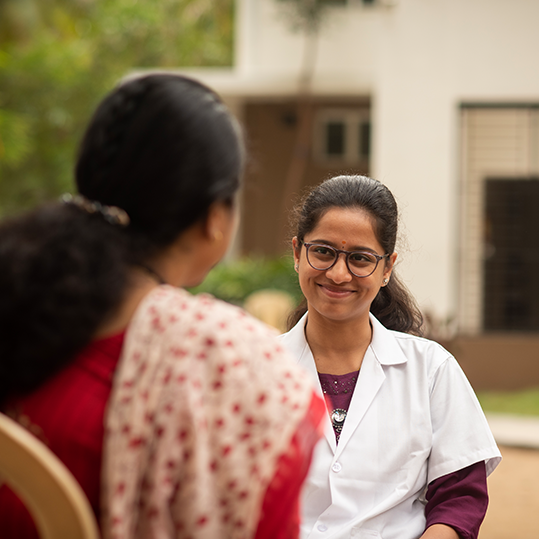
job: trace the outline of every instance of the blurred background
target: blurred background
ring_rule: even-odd
[[[306,188],[339,173],[366,173],[386,183],[398,198],[402,214],[399,271],[415,295],[428,321],[428,334],[455,352],[476,390],[516,390],[539,385],[539,162],[539,70],[534,69],[534,53],[539,50],[539,36],[534,21],[539,19],[539,3],[529,0],[221,0],[0,0],[0,215],[8,215],[72,189],[72,170],[76,145],[96,103],[121,77],[154,69],[174,69],[194,75],[216,89],[244,124],[250,159],[242,199],[242,225],[226,265],[217,269],[203,289],[237,304],[258,288],[276,288],[289,292],[294,303],[301,298],[289,257],[291,209]]]
[[[535,66],[539,45],[539,1],[523,0],[0,0],[0,215],[6,216],[73,189],[72,171],[76,146],[95,104],[123,76],[155,69],[170,69],[188,73],[215,88],[244,125],[250,158],[242,196],[242,226],[227,260],[213,271],[201,290],[246,307],[282,330],[286,312],[301,300],[290,258],[290,211],[306,188],[339,173],[366,173],[387,184],[396,196],[402,212],[398,270],[417,298],[428,322],[427,333],[455,353],[487,411],[539,415],[539,138],[539,69]],[[510,517],[533,526],[526,532],[504,534],[497,522],[482,539],[539,537],[539,517]],[[518,482],[516,489],[520,506],[537,499]],[[273,290],[260,301],[260,290]]]

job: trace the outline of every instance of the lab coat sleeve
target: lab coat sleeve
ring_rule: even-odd
[[[430,388],[430,399],[432,430],[432,447],[428,465],[428,483],[444,475],[454,472],[477,462],[485,461],[488,476],[500,462],[501,457],[483,412],[472,388],[455,358],[448,354],[447,358],[435,369]]]

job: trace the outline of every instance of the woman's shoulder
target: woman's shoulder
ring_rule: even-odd
[[[173,325],[181,321],[182,327],[195,326],[201,330],[205,328],[214,332],[227,329],[247,334],[253,333],[259,335],[264,334],[272,338],[276,336],[277,332],[265,324],[257,320],[241,308],[218,299],[208,294],[192,294],[183,289],[175,288],[167,285],[163,285],[153,290],[147,297],[141,306],[141,311],[151,316],[154,324],[159,320],[164,324],[168,321]]]
[[[449,354],[449,352],[438,342],[423,335],[416,335],[402,332],[394,330],[388,330],[393,336],[396,340],[400,342],[404,345],[412,345],[421,348],[425,349],[442,350]]]
[[[206,294],[194,295],[184,290],[164,285],[152,290],[141,303],[128,329],[127,342],[150,343],[155,350],[179,349],[191,352],[195,350],[206,355],[209,349],[213,350],[212,355],[229,358],[233,355],[243,358],[245,365],[257,362],[260,357],[272,357],[279,363],[287,364],[293,363],[277,339],[277,331],[253,317],[239,307],[224,302]]]
[[[223,302],[208,295],[193,295],[186,291],[165,285],[154,289],[142,302],[129,327],[123,352],[124,368],[128,365],[132,372],[124,378],[135,378],[142,361],[145,365],[143,369],[158,372],[178,372],[183,370],[191,376],[197,375],[204,380],[220,379],[224,372],[233,373],[237,380],[265,379],[262,385],[278,385],[284,377],[295,383],[302,383],[304,374],[281,344],[276,340],[277,332],[265,324],[255,319],[240,308]],[[305,391],[311,387],[305,384]]]
[[[421,365],[429,371],[435,371],[443,364],[449,360],[454,360],[452,354],[439,343],[425,337],[410,334],[385,328],[381,323],[374,319],[373,343],[381,343],[381,348],[390,349],[395,345],[398,350],[406,358],[406,362],[412,365]]]

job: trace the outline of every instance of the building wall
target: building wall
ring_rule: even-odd
[[[373,130],[371,174],[388,185],[397,197],[401,208],[403,240],[399,248],[400,264],[398,269],[425,311],[429,311],[438,322],[458,318],[462,311],[463,292],[460,283],[466,276],[460,263],[463,210],[461,200],[464,178],[460,104],[474,102],[539,102],[539,70],[535,68],[534,55],[539,49],[539,1],[528,0],[393,0],[393,7],[362,7],[358,0],[350,0],[350,6],[330,8],[317,43],[317,59],[312,88],[315,97],[332,99],[340,96],[370,98]],[[202,71],[194,72],[222,93],[242,116],[251,99],[291,99],[297,91],[305,43],[304,35],[290,30],[277,0],[237,0],[236,66],[228,72]]]
[[[293,29],[290,15],[283,7],[284,2],[276,0],[239,0],[237,5],[238,20],[235,65],[239,72],[265,78],[269,76],[284,85],[297,80],[298,70],[301,68],[306,41],[302,33]],[[373,45],[378,38],[381,19],[379,10],[367,9],[358,5],[344,8],[330,8],[327,12],[318,40],[315,84],[322,90],[330,87],[342,92],[351,84],[355,90],[361,87],[365,89],[371,89],[376,67],[376,57],[373,53]]]
[[[293,154],[297,151],[295,146],[298,128],[298,103],[296,99],[289,98],[276,100],[257,100],[245,101],[243,109],[243,120],[246,131],[249,160],[246,173],[243,195],[243,223],[240,240],[242,252],[257,255],[275,256],[290,250],[290,239],[292,235],[291,220],[291,213],[300,196],[308,187],[313,186],[330,177],[343,172],[342,163],[337,166],[317,160],[314,149],[314,133],[317,114],[319,110],[345,110],[356,109],[369,112],[368,100],[359,98],[353,99],[318,99],[312,105],[312,129],[308,141],[308,157],[298,190],[290,196],[285,195],[285,184]],[[368,163],[358,163],[353,168],[354,173],[368,174]]]
[[[452,1],[400,0],[397,6],[387,13],[382,39],[378,41],[379,49],[377,78],[373,92],[373,123],[375,127],[373,174],[392,188],[401,202],[410,248],[402,272],[424,308],[429,309],[442,318],[456,313],[458,308],[459,258],[459,230],[462,209],[459,205],[462,175],[460,165],[461,154],[459,126],[460,118],[459,104],[463,102],[520,101],[539,99],[539,70],[530,69],[529,58],[539,47],[539,34],[534,25],[539,15],[539,3],[527,0],[508,2],[497,0],[456,0]]]
[[[538,359],[539,345],[539,337],[535,335],[511,335],[503,335],[471,336],[461,336],[447,342],[441,341],[458,360],[468,379],[475,390],[515,391],[521,389],[537,387],[539,382],[539,363]]]

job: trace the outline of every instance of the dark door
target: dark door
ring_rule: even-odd
[[[528,179],[487,179],[486,184],[486,209],[484,279],[484,329],[488,331],[539,331],[539,178]]]

